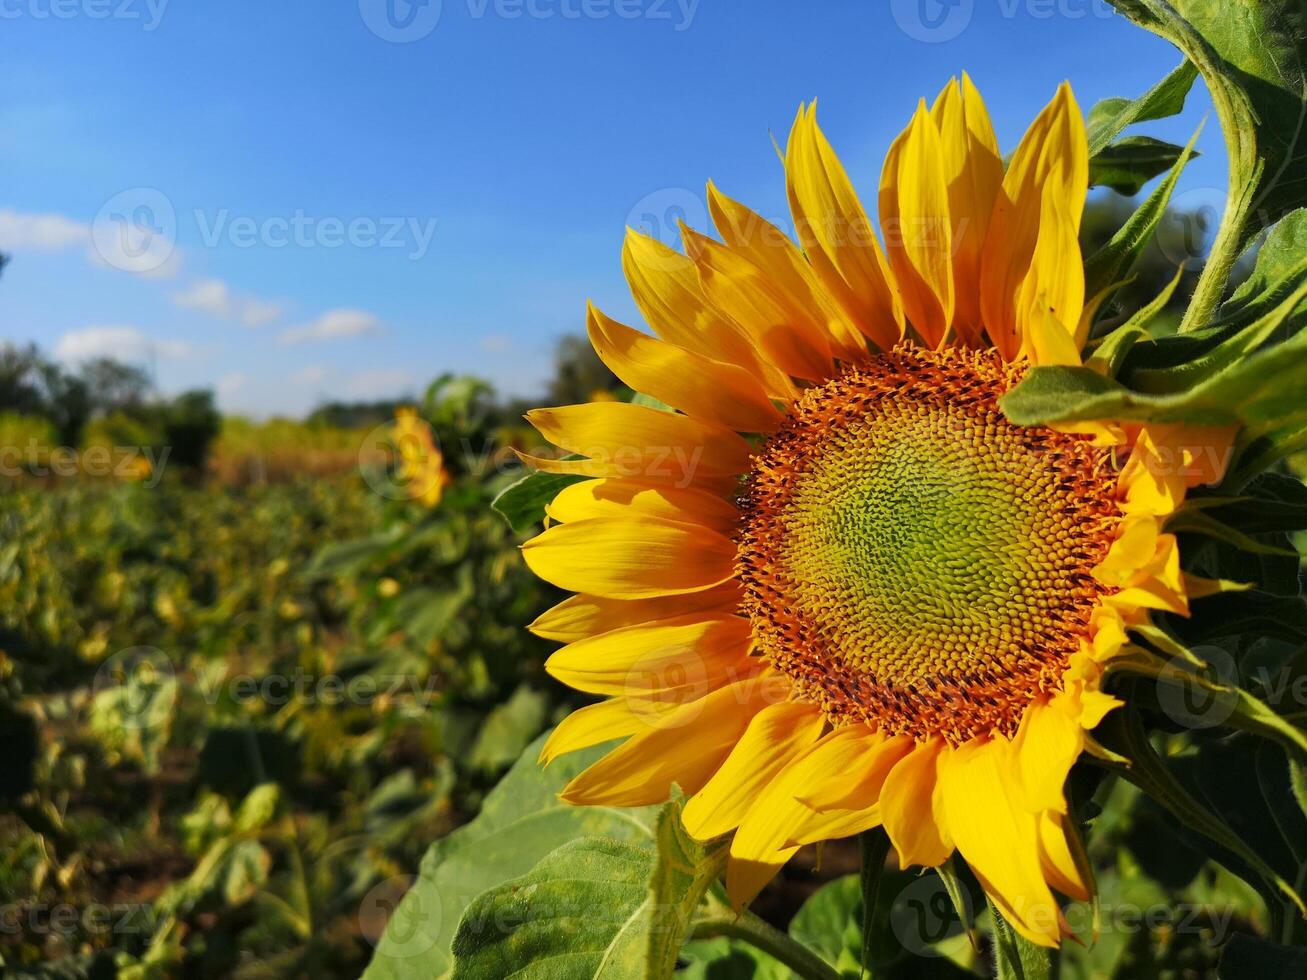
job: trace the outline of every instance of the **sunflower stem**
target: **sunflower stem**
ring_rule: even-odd
[[[691,929],[691,938],[702,939],[726,937],[740,940],[772,956],[804,980],[842,980],[841,975],[813,951],[750,912],[739,915],[732,914],[698,920]]]
[[[991,900],[987,899],[993,923],[994,939],[994,956],[998,980],[1054,980],[1057,975],[1057,961],[1053,951],[1032,943],[1019,934],[1003,916]]]
[[[864,832],[859,837],[861,861],[860,881],[861,885],[862,913],[861,929],[862,937],[862,953],[861,960],[864,975],[876,976],[880,950],[874,940],[874,917],[879,898],[879,889],[890,847],[890,841],[884,829],[877,827]]]

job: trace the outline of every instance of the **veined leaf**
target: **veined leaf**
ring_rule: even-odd
[[[485,800],[479,817],[432,845],[422,863],[418,879],[397,908],[365,976],[366,980],[438,980],[449,977],[454,963],[450,947],[463,909],[483,892],[530,871],[537,862],[563,844],[587,836],[600,836],[614,841],[647,846],[652,839],[656,811],[651,808],[624,810],[576,807],[562,803],[556,795],[569,780],[611,747],[604,746],[565,755],[546,769],[538,767],[537,756],[545,736],[533,743]]]
[[[1085,261],[1086,296],[1096,296],[1122,279],[1152,237],[1166,210],[1178,178],[1191,156],[1194,143],[1198,136],[1196,132],[1185,149],[1176,160],[1166,177],[1152,192],[1108,242]]]
[[[545,508],[563,488],[586,478],[578,475],[531,472],[502,491],[492,502],[491,507],[504,518],[515,532],[522,533],[543,522],[545,515]]]
[[[1231,169],[1226,212],[1181,331],[1204,326],[1220,301],[1235,259],[1259,229],[1307,202],[1307,78],[1307,11],[1298,0],[1216,3],[1207,0],[1111,0],[1131,20],[1178,45],[1203,75],[1222,125]]]
[[[1254,429],[1269,430],[1307,421],[1307,403],[1300,394],[1307,385],[1307,334],[1300,334],[1286,342],[1241,359],[1186,390],[1164,394],[1151,394],[1133,390],[1086,367],[1036,367],[1000,401],[1008,418],[1021,425],[1104,419],[1161,423],[1172,422],[1218,426],[1238,423]]]
[[[1108,98],[1097,103],[1090,110],[1087,121],[1089,151],[1092,156],[1100,152],[1123,130],[1134,123],[1159,119],[1175,115],[1182,111],[1187,96],[1197,75],[1195,66],[1186,59],[1155,86],[1139,98],[1132,100],[1121,97]]]
[[[1136,195],[1149,180],[1171,169],[1184,152],[1184,147],[1145,136],[1131,136],[1109,145],[1091,157],[1089,163],[1089,186],[1105,186],[1125,196]],[[1199,156],[1195,151],[1192,156]]]
[[[482,895],[466,910],[453,943],[455,980],[497,980],[508,976],[557,980],[659,980],[672,975],[695,908],[720,872],[726,857],[724,842],[705,847],[689,837],[681,825],[679,804],[670,803],[661,810],[655,832],[656,847],[587,837],[565,844],[542,859],[530,872]]]

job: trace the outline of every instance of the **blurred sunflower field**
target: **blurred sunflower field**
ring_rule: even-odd
[[[0,646],[5,765],[0,955],[11,972],[67,976],[357,976],[428,845],[478,812],[484,795],[558,710],[562,696],[543,682],[544,644],[522,629],[554,596],[524,571],[514,534],[489,503],[518,474],[504,464],[515,432],[483,384],[443,377],[420,405],[400,408],[397,421],[361,429],[225,422],[205,469],[129,477],[10,478],[4,487]],[[433,456],[415,456],[406,443],[417,435]],[[436,444],[460,448],[443,459]]]

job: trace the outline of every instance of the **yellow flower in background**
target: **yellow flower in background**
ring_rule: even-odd
[[[748,903],[800,846],[884,826],[902,865],[938,866],[959,852],[1012,926],[1033,942],[1055,946],[1069,931],[1054,894],[1085,901],[1092,894],[1062,786],[1095,725],[1120,702],[1100,690],[1104,668],[1153,609],[1185,614],[1197,582],[1181,574],[1175,538],[1162,525],[1192,485],[1216,479],[1227,432],[1097,424],[1070,431],[1011,425],[997,403],[1032,364],[1079,364],[1088,326],[1078,228],[1088,184],[1084,120],[1067,84],[1037,117],[1004,168],[984,102],[965,75],[918,110],[889,150],[878,191],[882,244],[809,105],[800,109],[784,152],[787,192],[799,242],[709,185],[709,207],[720,241],[684,227],[685,255],[631,231],[622,258],[634,299],[657,336],[645,335],[590,308],[587,328],[596,351],[622,382],[679,410],[676,414],[620,402],[536,410],[527,417],[550,442],[584,459],[530,459],[542,471],[583,475],[549,505],[550,528],[524,546],[525,559],[538,576],[576,594],[534,622],[534,633],[566,644],[546,664],[555,678],[606,700],[571,714],[548,740],[542,759],[621,737],[626,741],[569,783],[562,796],[575,804],[642,806],[666,800],[674,783],[688,795],[684,824],[700,840],[732,833],[726,886],[735,903]]]
[[[401,407],[396,410],[396,417],[392,431],[392,440],[399,453],[398,476],[408,497],[430,509],[437,507],[442,499],[444,489],[451,481],[444,465],[443,455],[435,442],[429,425],[421,419],[414,407]]]

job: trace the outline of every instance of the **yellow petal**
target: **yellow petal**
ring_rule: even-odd
[[[1078,351],[1087,337],[1078,336],[1078,327],[1083,309],[1085,284],[1082,258],[1075,226],[1063,210],[1063,202],[1059,196],[1059,183],[1055,178],[1044,186],[1036,245],[1024,280],[1019,290],[1016,313],[1018,330],[1035,363],[1077,365],[1082,362]],[[1042,338],[1031,336],[1037,331],[1045,331],[1047,335]],[[1058,331],[1052,330],[1049,321],[1058,326]]]
[[[698,268],[702,287],[711,302],[738,323],[760,349],[768,361],[793,377],[811,381],[824,381],[831,377],[833,356],[828,332],[818,328],[807,318],[798,316],[781,288],[758,266],[742,253],[683,226],[682,233],[687,252]]]
[[[1173,512],[1184,499],[1186,487],[1181,451],[1174,446],[1156,440],[1149,426],[1139,430],[1128,460],[1120,475],[1119,484],[1126,497],[1119,507],[1124,513],[1164,516]]]
[[[737,828],[760,791],[797,755],[818,739],[824,726],[824,716],[818,707],[810,703],[788,702],[766,706],[754,717],[748,729],[716,774],[686,805],[683,814],[684,827],[693,836],[705,841]]]
[[[655,239],[628,229],[622,256],[623,269],[636,304],[656,335],[667,341],[720,362],[736,364],[762,379],[769,394],[775,397],[790,397],[794,390],[788,379],[772,365],[767,363],[745,333],[728,317],[711,305],[703,292],[695,262]]]
[[[790,843],[806,844],[853,835],[883,822],[883,815],[879,803],[884,781],[895,765],[912,750],[914,743],[909,736],[896,736],[886,739],[883,735],[869,733],[849,746],[855,750],[846,760],[834,759],[826,765],[833,777],[800,796],[800,801],[815,811],[816,817],[805,824]]]
[[[937,866],[945,862],[953,851],[948,825],[939,819],[937,794],[937,768],[941,755],[948,752],[942,740],[937,738],[918,745],[898,762],[885,779],[880,793],[880,807],[886,831],[899,856],[901,866],[915,865]]]
[[[700,592],[638,600],[611,599],[582,594],[570,597],[539,616],[528,628],[535,635],[562,643],[569,643],[623,627],[678,617],[684,614],[710,610],[725,614],[736,611],[740,600],[739,583],[733,580],[718,587]]]
[[[550,442],[570,452],[612,465],[623,478],[653,481],[684,487],[701,476],[716,477],[734,476],[748,470],[751,448],[745,440],[724,426],[639,405],[613,402],[587,404],[532,410],[525,418]]]
[[[645,715],[633,708],[626,698],[613,698],[575,710],[553,730],[541,750],[539,760],[540,766],[547,766],[559,756],[611,740],[632,735],[646,727]]]
[[[772,432],[779,426],[780,414],[765,393],[761,380],[743,367],[711,359],[692,350],[645,335],[610,318],[591,304],[588,314],[588,331],[591,342],[600,359],[626,384],[688,414],[744,432]]]
[[[575,483],[563,489],[545,509],[553,520],[564,523],[598,517],[631,518],[648,516],[680,523],[700,524],[725,533],[732,531],[741,517],[737,507],[720,496],[697,490],[651,485],[637,481],[614,479],[600,479]]]
[[[816,122],[816,104],[799,109],[787,143],[785,158],[787,193],[799,240],[818,276],[853,317],[860,330],[883,350],[893,347],[902,336],[903,316],[886,260],[874,230],[839,159]]]
[[[974,344],[984,335],[979,301],[981,257],[989,221],[1003,176],[1003,167],[992,125],[983,100],[968,76],[964,72],[961,84],[952,79],[932,105],[931,114],[939,130],[944,175],[948,190],[948,203],[953,242],[953,268],[955,303],[953,323],[956,334],[963,343]]]
[[[1079,866],[1073,856],[1069,835],[1076,832],[1068,827],[1066,817],[1059,813],[1047,812],[1040,815],[1039,828],[1040,856],[1045,878],[1055,890],[1077,901],[1089,901],[1092,896],[1092,890],[1086,882]]]
[[[726,879],[728,895],[737,907],[750,902],[799,847],[789,842],[803,836],[807,825],[826,819],[799,800],[830,780],[841,778],[841,773],[832,767],[834,762],[846,757],[850,742],[860,742],[865,733],[842,734],[843,728],[829,733],[795,757],[754,799],[732,841]]]
[[[827,764],[831,771],[840,774],[840,778],[819,786],[801,798],[804,804],[817,811],[863,808],[878,803],[884,781],[895,765],[913,749],[915,742],[908,736],[892,736],[887,738],[864,725],[852,724],[838,729],[843,741],[832,741],[831,752],[840,751],[844,754],[829,756]]]
[[[1092,571],[1093,577],[1105,585],[1118,588],[1137,583],[1147,576],[1147,570],[1156,553],[1161,527],[1158,519],[1148,514],[1136,514],[1124,517],[1117,530],[1117,537],[1102,560]]]
[[[767,679],[753,678],[717,690],[666,715],[657,727],[635,735],[573,779],[559,796],[566,802],[581,805],[601,805],[627,807],[651,805],[668,800],[673,783],[690,795],[699,791],[728,755],[754,716],[767,702],[758,695],[769,687]]]
[[[1079,349],[1073,336],[1063,323],[1052,312],[1052,304],[1041,294],[1032,303],[1023,327],[1024,349],[1034,365],[1047,365],[1078,366],[1082,363]]]
[[[803,255],[783,231],[740,203],[724,195],[710,182],[708,186],[708,203],[715,227],[724,242],[762,270],[776,289],[779,299],[795,320],[808,322],[812,330],[825,334],[835,355],[846,361],[862,359],[866,353],[866,344],[851,318],[835,297],[830,294]]]
[[[729,539],[700,526],[667,522],[654,519],[628,520],[597,518],[553,527],[521,546],[527,566],[539,577],[563,589],[616,599],[637,599],[703,591],[733,578],[736,545]]]
[[[704,692],[757,671],[762,662],[748,657],[752,637],[749,622],[739,617],[709,618],[707,614],[691,614],[680,619],[619,629],[564,646],[549,657],[544,666],[551,676],[576,689],[590,693],[620,696],[643,696],[652,691],[671,689],[689,689]]]
[[[1018,318],[1018,294],[1027,275],[1038,237],[1045,192],[1055,195],[1074,230],[1078,231],[1088,185],[1088,156],[1084,122],[1069,86],[1066,82],[1031,125],[1010,160],[987,231],[981,265],[981,307],[983,319],[993,344],[1008,361],[1017,358],[1021,347]]]
[[[905,317],[929,347],[936,348],[943,344],[953,318],[954,294],[949,198],[943,166],[943,152],[938,130],[922,99],[910,124],[890,147],[881,177],[880,214],[886,237],[886,252],[901,296]]]
[[[1083,731],[1078,719],[1071,714],[1076,706],[1067,704],[1065,698],[1051,701],[1034,701],[1027,707],[1012,746],[1018,777],[1014,782],[1014,798],[1027,810],[1033,812],[1048,810],[1064,814],[1067,805],[1064,793],[1065,780],[1083,747]]]
[[[940,805],[956,846],[985,888],[1017,931],[1031,941],[1046,946],[1056,946],[1060,937],[1059,909],[1044,878],[1040,856],[1039,817],[1013,800],[1010,745],[1001,739],[969,743],[943,753],[939,767]]]

